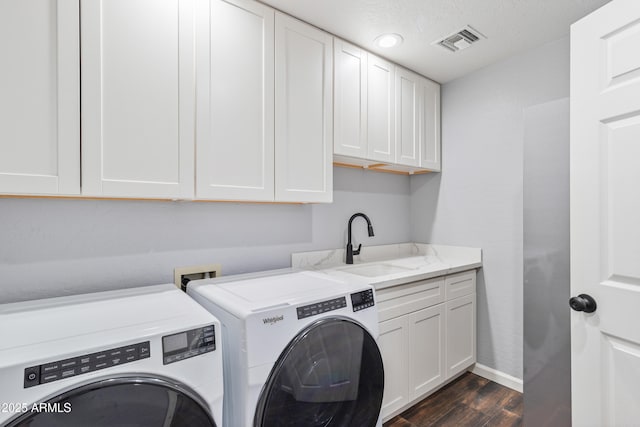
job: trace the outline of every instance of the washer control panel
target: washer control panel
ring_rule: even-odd
[[[298,319],[301,319],[317,315],[323,313],[335,310],[346,307],[346,297],[339,297],[341,298],[336,298],[311,304],[305,306],[297,307],[297,315]]]
[[[162,337],[163,355],[163,364],[165,365],[187,359],[205,353],[216,350],[215,331],[214,324],[203,327],[165,336]]]
[[[351,299],[353,310],[354,312],[362,310],[371,307],[375,305],[373,290],[369,289],[367,290],[351,294]]]
[[[110,367],[124,364],[150,357],[150,342],[147,341],[80,356],[56,361],[26,368],[24,374],[24,388],[27,388],[103,369]]]

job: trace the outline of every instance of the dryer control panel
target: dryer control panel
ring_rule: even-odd
[[[352,307],[354,312],[362,310],[375,305],[374,299],[373,290],[369,289],[367,290],[351,294]]]
[[[214,325],[210,325],[203,327],[194,329],[162,337],[163,355],[163,364],[165,365],[179,361],[215,350],[216,346],[215,335],[215,329]]]
[[[347,306],[345,297],[340,297],[329,300],[323,301],[316,303],[304,306],[297,307],[297,316],[299,320],[304,318],[313,316],[327,312],[340,309]]]
[[[24,374],[24,388],[31,387],[107,368],[132,362],[150,357],[150,342],[147,341],[97,352],[26,368]]]

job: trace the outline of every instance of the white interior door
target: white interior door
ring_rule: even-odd
[[[571,295],[588,294],[596,300],[597,308],[594,313],[572,312],[572,416],[574,426],[633,426],[640,422],[640,278],[640,145],[640,3],[636,0],[615,0],[571,26]]]

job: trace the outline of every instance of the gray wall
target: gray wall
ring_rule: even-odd
[[[0,303],[85,292],[173,282],[173,267],[206,263],[221,263],[224,275],[286,267],[290,265],[290,252],[338,248],[346,244],[346,228],[349,217],[360,210],[371,218],[376,234],[372,239],[367,236],[366,225],[354,221],[354,238],[365,246],[411,241],[409,217],[410,186],[408,177],[390,174],[339,168],[334,168],[334,204],[292,205],[183,202],[39,199],[0,199]]]
[[[480,272],[477,291],[478,348],[477,357],[479,363],[519,378],[523,378],[523,172],[523,111],[526,107],[569,96],[569,39],[565,38],[513,57],[446,84],[442,87],[442,173],[417,176],[411,179],[411,219],[413,240],[421,242],[482,247],[483,251],[483,268]]]
[[[565,98],[527,108],[524,113],[524,191],[523,195],[524,219],[523,227],[524,235],[524,407],[523,419],[527,426],[571,426],[571,376],[570,313],[568,302],[570,295],[569,202],[569,99]]]

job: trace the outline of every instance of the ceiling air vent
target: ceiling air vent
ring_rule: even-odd
[[[476,30],[469,26],[467,26],[462,29],[440,40],[433,43],[441,46],[453,52],[465,49],[481,39],[486,38],[486,37]]]

